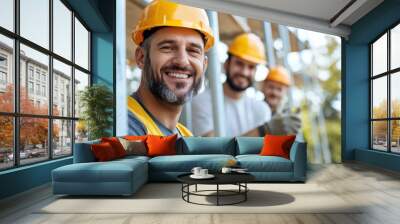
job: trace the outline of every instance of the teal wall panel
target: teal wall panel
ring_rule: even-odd
[[[370,88],[369,77],[370,73],[369,68],[369,44],[390,27],[400,22],[400,0],[386,0],[370,12],[351,27],[351,34],[348,40],[342,39],[342,117],[342,154],[343,160],[356,160],[389,169],[398,170],[400,165],[395,165],[394,161],[400,164],[399,156],[387,153],[383,155],[369,149],[370,143],[370,126],[369,122],[370,110]]]
[[[0,194],[0,199],[11,196],[13,195],[47,183],[51,180],[51,171],[56,168],[62,166],[67,165],[72,163],[72,157],[57,160],[49,161],[43,163],[31,165],[10,170],[0,172],[0,187],[1,185]]]

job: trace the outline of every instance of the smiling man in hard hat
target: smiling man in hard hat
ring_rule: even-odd
[[[284,108],[284,100],[291,85],[291,80],[288,71],[284,67],[280,66],[275,66],[270,68],[266,78],[262,84],[261,90],[264,94],[265,98],[264,99],[271,109],[272,113],[272,117],[270,122],[263,127],[266,129],[273,127],[276,134],[298,133],[298,132],[301,127],[301,120],[297,112],[293,113],[289,108]],[[263,131],[267,132],[270,130],[265,130]]]
[[[183,136],[192,136],[191,132],[178,122],[184,103],[191,99],[201,87],[203,76],[207,66],[207,59],[205,52],[213,45],[214,39],[205,10],[187,6],[163,0],[156,0],[147,6],[132,34],[132,39],[138,46],[135,53],[136,64],[142,71],[141,81],[138,90],[128,97],[129,135],[141,135],[150,134],[162,136],[176,134]]]
[[[268,74],[266,78],[262,84],[262,88],[261,90],[265,96],[265,102],[269,105],[271,109],[273,114],[281,111],[282,109],[284,97],[286,96],[288,88],[291,86],[291,82],[289,74],[287,70],[281,66],[270,67]]]
[[[228,53],[228,57],[224,64],[224,67],[227,79],[223,85],[224,101],[224,114],[223,114],[226,136],[238,136],[259,126],[270,120],[271,116],[271,110],[265,102],[249,97],[244,93],[246,89],[253,85],[255,73],[256,73],[257,65],[266,63],[264,45],[258,36],[252,33],[245,33],[236,37],[229,46]],[[215,135],[213,125],[211,102],[211,91],[208,89],[196,97],[192,101],[193,123],[193,130],[195,135],[210,136]]]

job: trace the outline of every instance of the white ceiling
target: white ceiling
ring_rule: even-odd
[[[350,26],[378,5],[384,0],[246,0],[174,0],[174,1],[190,5],[213,10],[255,19],[263,20],[284,25],[300,28],[346,37],[351,33]],[[349,4],[349,7],[341,13],[338,13]]]

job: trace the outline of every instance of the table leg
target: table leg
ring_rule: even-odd
[[[219,184],[217,184],[217,206],[219,206]]]
[[[248,193],[247,185],[247,181],[245,184],[245,201],[247,201],[247,191]]]
[[[198,191],[197,186],[197,184],[195,184],[195,192],[197,192]]]

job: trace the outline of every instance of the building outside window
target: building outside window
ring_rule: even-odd
[[[71,155],[74,142],[88,139],[85,127],[77,127],[79,116],[72,107],[63,108],[79,101],[79,93],[83,84],[87,86],[90,82],[83,83],[79,80],[90,80],[90,32],[87,27],[77,16],[70,6],[61,0],[38,0],[34,1],[19,1],[19,7],[12,12],[18,9],[18,13],[12,13],[18,23],[16,28],[6,32],[0,29],[0,83],[9,84],[12,88],[0,92],[0,99],[8,99],[0,101],[0,122],[4,131],[0,133],[0,153],[3,159],[0,160],[0,170],[3,170]],[[18,66],[18,72],[19,88],[15,88],[14,76],[14,68]],[[57,99],[62,93],[63,106],[57,106]],[[20,92],[18,99],[13,97],[16,90]],[[20,61],[12,61],[16,53]],[[63,87],[58,84],[60,79],[64,82]],[[79,88],[64,88],[67,86],[79,86]],[[14,111],[14,104],[19,108],[18,112]],[[11,9],[15,6],[12,1],[7,1],[11,3]],[[50,78],[53,78],[53,86],[50,85]],[[14,134],[15,124],[18,132]],[[40,134],[32,136],[33,131]],[[78,77],[74,76],[79,73]]]
[[[400,23],[388,30],[374,41],[370,44],[371,62],[371,69],[370,82],[371,88],[370,92],[371,96],[371,114],[370,118],[371,130],[371,147],[373,150],[377,150],[394,153],[400,153],[400,73]]]

